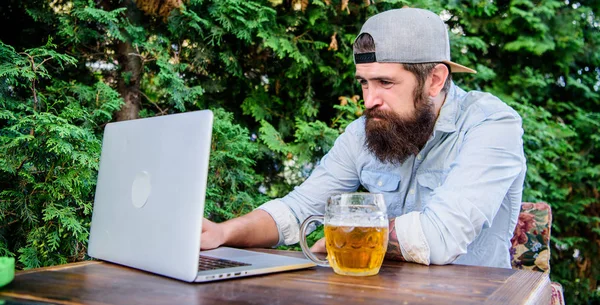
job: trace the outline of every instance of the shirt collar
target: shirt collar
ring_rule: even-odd
[[[452,82],[444,103],[441,109],[433,131],[439,131],[449,133],[456,131],[456,121],[458,113],[458,98],[464,91],[458,87]]]

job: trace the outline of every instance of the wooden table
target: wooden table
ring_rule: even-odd
[[[549,304],[551,294],[549,276],[542,272],[456,265],[440,266],[424,266],[411,263],[385,262],[378,275],[369,277],[352,277],[336,275],[330,268],[318,267],[302,270],[201,284],[191,284],[112,264],[95,261],[83,262],[19,272],[12,283],[0,289],[0,300],[22,301],[26,304],[38,304],[46,302],[56,304],[254,304],[340,304],[347,305],[359,303],[374,304]],[[303,253],[262,249],[262,251],[301,257]]]

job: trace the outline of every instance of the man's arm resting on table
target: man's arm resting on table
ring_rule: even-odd
[[[268,247],[278,244],[279,236],[277,226],[270,214],[263,210],[257,209],[243,216],[226,221],[222,223],[215,223],[206,219],[203,220],[201,249],[205,250],[217,248],[222,245],[226,246],[245,247]]]

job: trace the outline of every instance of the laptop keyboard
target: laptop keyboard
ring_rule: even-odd
[[[246,266],[250,266],[250,264],[234,261],[229,260],[221,259],[205,256],[199,256],[199,266],[198,271],[212,270],[219,269],[234,267]]]

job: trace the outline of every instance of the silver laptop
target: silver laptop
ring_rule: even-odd
[[[190,282],[203,282],[311,267],[316,265],[309,260],[224,247],[213,250],[200,252],[202,226],[212,133],[213,115],[209,110],[192,112],[106,124],[105,128],[94,204],[88,250],[91,257]]]

